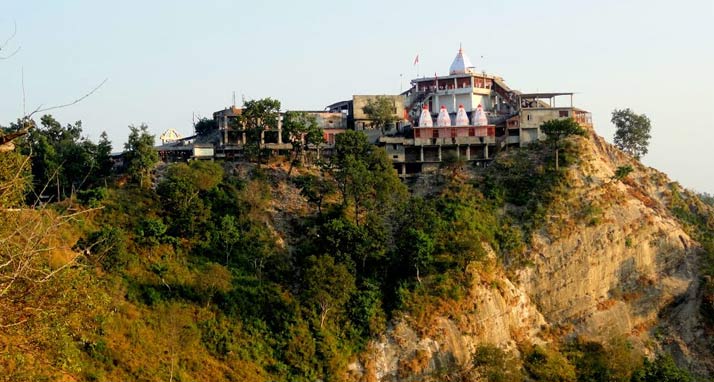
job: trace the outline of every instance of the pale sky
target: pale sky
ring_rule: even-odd
[[[622,0],[578,1],[574,0],[437,2],[416,0],[410,1],[203,1],[1,0],[0,5],[0,44],[10,35],[16,22],[17,34],[4,50],[5,54],[22,47],[14,57],[0,61],[0,124],[5,125],[22,115],[22,74],[23,67],[27,109],[68,102],[83,94],[108,77],[108,82],[95,94],[79,104],[53,113],[63,124],[82,119],[85,133],[94,140],[106,129],[118,151],[126,140],[129,124],[146,123],[157,136],[170,127],[188,136],[192,131],[192,114],[206,116],[232,103],[232,93],[249,98],[273,97],[282,101],[283,109],[321,109],[333,102],[351,98],[351,94],[396,94],[415,77],[414,56],[420,55],[420,75],[446,74],[460,42],[478,70],[502,76],[510,87],[526,92],[576,91],[575,105],[592,112],[596,131],[611,142],[614,128],[609,121],[612,109],[628,107],[651,118],[653,127],[649,153],[642,162],[661,170],[689,188],[714,194],[714,1],[710,0]]]

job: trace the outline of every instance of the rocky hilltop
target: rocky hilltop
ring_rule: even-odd
[[[696,204],[694,196],[685,192],[665,175],[634,160],[591,131],[589,136],[578,140],[576,144],[581,154],[579,163],[567,170],[568,190],[546,217],[546,223],[532,234],[530,244],[517,262],[506,259],[492,264],[493,272],[474,272],[473,283],[457,314],[436,315],[428,318],[426,325],[408,316],[397,318],[387,332],[372,344],[363,361],[351,365],[357,376],[367,381],[427,380],[454,366],[470,368],[472,357],[479,345],[490,344],[518,353],[518,342],[547,343],[575,337],[604,342],[615,337],[625,337],[646,354],[665,349],[681,363],[704,375],[711,375],[714,370],[712,329],[706,327],[701,307],[703,297],[700,267],[702,246],[690,236],[687,225],[671,211],[676,201],[684,199]],[[629,166],[634,170],[626,178],[618,179],[615,172],[622,166]],[[711,209],[699,203],[696,207],[711,215]],[[497,161],[507,160],[509,153],[503,153]],[[477,182],[479,175],[471,175]]]
[[[620,152],[592,132],[564,140],[559,157],[546,142],[499,152],[488,168],[448,159],[435,173],[404,181],[396,175],[390,157],[359,132],[345,131],[328,161],[292,166],[279,155],[258,163],[199,161],[158,165],[137,176],[109,173],[94,179],[90,188],[64,195],[62,201],[28,206],[29,162],[21,153],[1,154],[0,199],[6,207],[0,214],[0,316],[0,381],[32,380],[251,381],[616,381],[705,380],[714,374],[714,209],[702,199]],[[49,167],[37,156],[31,170],[40,174]]]

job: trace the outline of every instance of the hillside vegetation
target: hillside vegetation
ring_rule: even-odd
[[[361,132],[340,134],[334,154],[327,162],[295,167],[276,156],[260,164],[197,161],[156,166],[151,174],[134,179],[102,171],[82,180],[82,170],[66,166],[71,155],[87,155],[83,163],[104,164],[105,152],[73,135],[60,148],[34,137],[55,159],[0,153],[2,164],[0,253],[0,380],[174,381],[515,380],[562,381],[688,381],[711,374],[711,335],[714,322],[714,214],[711,207],[663,176],[619,154],[619,161],[636,167],[633,173],[619,178],[611,168],[606,181],[595,157],[608,149],[596,136],[568,138],[561,148],[557,170],[552,146],[538,145],[501,154],[488,169],[475,169],[456,162],[437,175],[429,192],[412,193],[398,178],[384,150],[369,145]],[[613,206],[629,205],[634,200],[666,217],[675,216],[677,227],[692,238],[682,238],[695,265],[694,331],[670,312],[683,302],[652,297],[657,311],[632,330],[617,333],[580,325],[591,316],[568,313],[547,299],[555,295],[538,278],[560,279],[558,274],[545,275],[551,252],[569,238],[616,223],[610,216]],[[602,312],[638,299],[641,285],[617,284],[593,311]],[[636,247],[640,236],[634,228],[624,246]],[[45,131],[61,132],[65,129],[48,119]],[[54,194],[49,203],[38,205],[36,195]],[[686,355],[668,345],[682,342]],[[668,189],[667,194],[651,195],[654,189]]]

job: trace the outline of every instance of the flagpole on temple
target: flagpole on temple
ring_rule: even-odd
[[[419,54],[417,54],[414,61],[414,65],[416,66],[416,77],[414,78],[418,78],[419,76]]]

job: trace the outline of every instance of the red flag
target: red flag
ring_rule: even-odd
[[[412,65],[415,65],[419,63],[419,55],[417,54],[414,60],[414,64]]]

